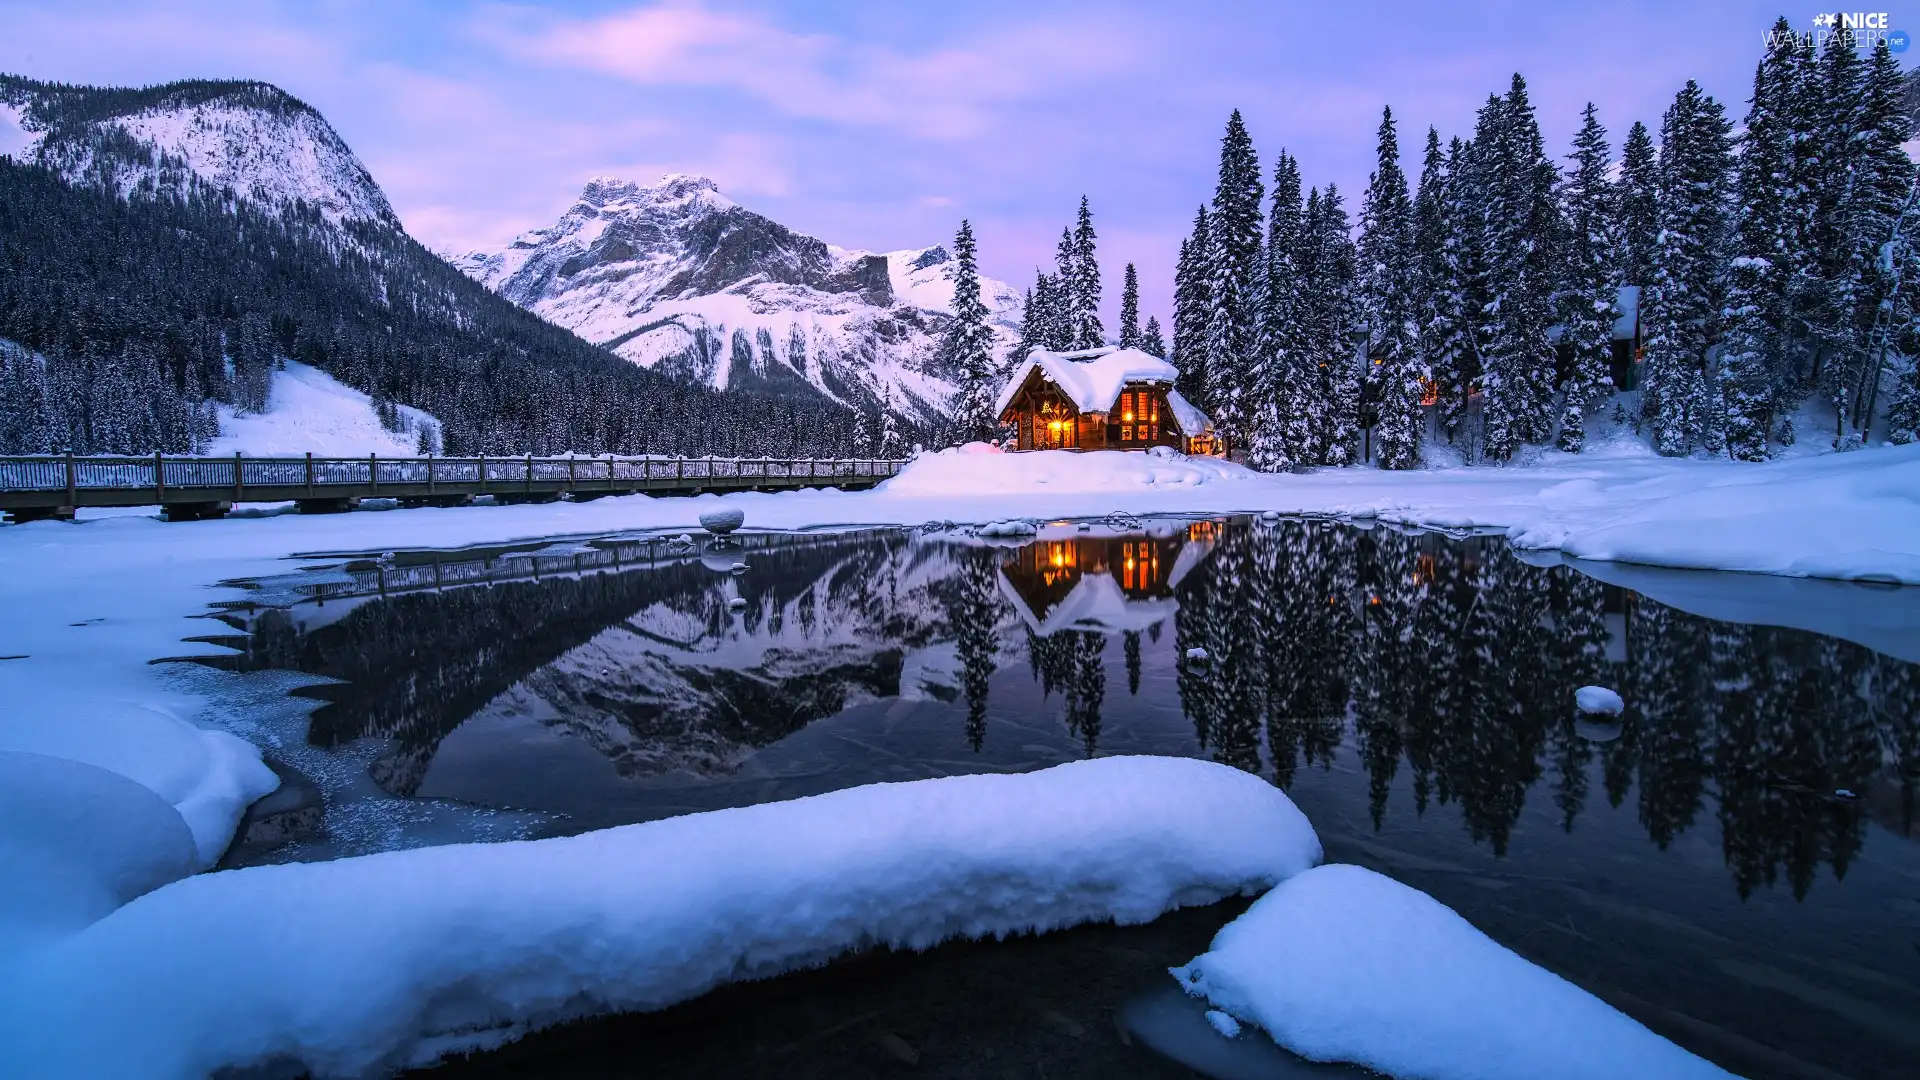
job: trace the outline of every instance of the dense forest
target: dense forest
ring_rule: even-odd
[[[1259,469],[1373,462],[1388,469],[1418,467],[1429,439],[1443,440],[1462,461],[1508,461],[1527,444],[1582,450],[1589,422],[1603,409],[1669,456],[1704,452],[1760,461],[1797,438],[1792,419],[1806,401],[1819,401],[1834,427],[1813,434],[1850,449],[1878,430],[1894,443],[1920,439],[1920,325],[1913,296],[1920,269],[1914,162],[1906,155],[1920,84],[1903,77],[1885,39],[1843,30],[1798,35],[1780,19],[1758,64],[1743,129],[1692,80],[1677,92],[1655,132],[1634,121],[1616,153],[1595,106],[1586,106],[1562,169],[1549,154],[1523,77],[1487,98],[1468,137],[1426,131],[1415,186],[1403,162],[1397,117],[1385,108],[1376,132],[1376,164],[1355,209],[1336,184],[1307,185],[1301,162],[1281,148],[1265,173],[1240,112],[1226,123],[1213,198],[1199,208],[1177,258],[1171,342],[1163,342],[1157,319],[1140,327],[1136,287],[1123,289],[1118,343],[1169,357],[1181,371],[1180,388]],[[1093,221],[1083,198],[1077,222],[1061,232],[1057,264],[1029,289],[1018,357],[1030,348],[1083,349],[1104,345]],[[959,428],[975,439],[999,435],[989,393],[969,388],[963,365]],[[957,355],[980,331],[958,318],[948,335]]]
[[[264,408],[272,371],[284,358],[311,364],[376,399],[423,409],[442,425],[418,432],[420,448],[448,453],[850,454],[864,451],[878,436],[878,420],[829,403],[746,393],[723,394],[640,369],[493,295],[398,230],[370,221],[331,222],[313,208],[299,204],[265,208],[200,184],[122,194],[90,185],[69,185],[47,168],[0,158],[0,338],[19,347],[0,346],[0,453],[192,453],[217,433],[215,402],[254,412]]]

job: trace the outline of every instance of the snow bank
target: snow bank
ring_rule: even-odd
[[[1026,775],[975,775],[849,789],[818,797],[712,812],[545,841],[426,848],[329,862],[260,867],[188,878],[141,897],[68,940],[29,956],[0,1003],[0,1075],[201,1077],[226,1066],[297,1063],[321,1075],[355,1075],[428,1060],[458,1048],[497,1044],[544,1024],[597,1011],[657,1009],[731,981],[772,975],[873,945],[923,949],[947,938],[1055,929],[1093,920],[1144,923],[1173,908],[1261,890],[1315,865],[1322,851],[1310,824],[1279,789],[1230,767],[1185,759],[1116,757],[1077,762]]]
[[[1259,487],[1273,480],[1221,459],[1167,456],[1121,451],[1076,452],[1063,450],[992,454],[969,452],[962,448],[919,455],[895,476],[879,485],[879,490],[891,496],[915,497],[1178,492],[1211,485],[1246,484],[1245,501],[1261,500]]]
[[[1514,524],[1508,535],[1516,547],[1554,548],[1576,558],[1844,579],[1875,578],[1920,584],[1920,444],[1851,454],[1831,454],[1754,466],[1715,463],[1672,469],[1632,485],[1609,485],[1597,480],[1573,480],[1541,491],[1539,509]]]
[[[412,457],[417,456],[417,432],[422,423],[436,423],[428,413],[404,405],[399,408],[410,430],[397,433],[386,430],[380,423],[369,396],[308,365],[290,361],[273,375],[265,413],[240,415],[225,407],[220,414],[221,435],[207,447],[209,456],[226,456],[239,453],[255,456],[353,456]]]
[[[1216,936],[1208,952],[1173,973],[1191,993],[1241,1021],[1258,1024],[1283,1046],[1314,1060],[1356,1062],[1393,1076],[1443,1080],[1616,1080],[1621,1077],[1724,1078],[1730,1074],[1678,1047],[1586,992],[1502,947],[1428,895],[1358,866],[1327,865],[1282,882]]]
[[[105,769],[70,760],[14,751],[0,751],[0,884],[0,958],[37,940],[78,930],[139,895],[194,872],[200,863],[193,835],[174,808],[147,787]]]

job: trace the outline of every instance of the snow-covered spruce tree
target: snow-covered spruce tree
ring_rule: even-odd
[[[1794,99],[1795,36],[1784,18],[1777,22],[1766,55],[1757,67],[1745,132],[1741,137],[1737,179],[1740,213],[1728,275],[1726,332],[1716,373],[1730,457],[1755,462],[1766,458],[1769,433],[1781,373],[1788,365],[1785,347],[1788,300],[1798,227],[1794,218],[1791,185],[1793,134],[1788,114]]]
[[[1096,240],[1087,197],[1083,195],[1071,239],[1070,263],[1063,263],[1063,275],[1068,280],[1071,312],[1072,347],[1076,349],[1098,348],[1104,344],[1104,332],[1098,312],[1102,289],[1096,253]]]
[[[1312,188],[1305,200],[1298,241],[1293,256],[1295,279],[1291,316],[1285,323],[1281,346],[1286,407],[1283,417],[1284,446],[1288,457],[1298,465],[1325,464],[1332,406],[1329,394],[1329,375],[1324,362],[1324,346],[1319,336],[1328,304],[1319,287],[1324,274],[1321,240],[1325,210],[1318,188]]]
[[[1781,72],[1780,100],[1789,144],[1788,181],[1783,192],[1789,243],[1784,267],[1786,296],[1782,337],[1783,369],[1777,372],[1773,392],[1777,421],[1775,435],[1784,445],[1792,441],[1790,413],[1809,389],[1826,338],[1818,332],[1818,309],[1824,305],[1823,262],[1817,239],[1830,217],[1818,214],[1820,194],[1828,185],[1827,104],[1820,83],[1819,66],[1811,35],[1796,35],[1788,64]]]
[[[1149,316],[1138,346],[1142,351],[1165,360],[1167,352],[1167,346],[1157,317]]]
[[[1363,201],[1359,247],[1359,317],[1365,324],[1368,363],[1362,369],[1375,388],[1375,457],[1382,468],[1400,470],[1418,466],[1423,422],[1419,406],[1425,372],[1418,353],[1416,331],[1414,230],[1413,209],[1399,155],[1395,126],[1390,109],[1384,109],[1377,135],[1377,162]]]
[[[1816,118],[1813,136],[1819,144],[1818,161],[1811,163],[1807,243],[1814,260],[1797,312],[1808,325],[1819,393],[1836,408],[1836,441],[1843,436],[1851,420],[1852,389],[1857,382],[1861,358],[1855,332],[1861,318],[1862,269],[1854,255],[1851,207],[1860,180],[1858,142],[1862,137],[1861,97],[1863,70],[1851,32],[1829,33],[1811,77],[1807,105]]]
[[[1450,278],[1448,267],[1446,204],[1444,194],[1446,179],[1446,156],[1436,129],[1430,126],[1426,139],[1418,188],[1413,198],[1413,247],[1410,271],[1417,324],[1416,340],[1420,361],[1433,385],[1437,385],[1443,370],[1437,352],[1441,339],[1436,330]]]
[[[1871,50],[1862,81],[1857,117],[1858,134],[1851,144],[1855,155],[1850,165],[1855,178],[1847,205],[1848,242],[1859,293],[1854,339],[1857,372],[1848,397],[1847,413],[1863,434],[1870,425],[1887,362],[1893,327],[1888,323],[1900,305],[1893,291],[1901,277],[1896,272],[1896,240],[1913,183],[1914,167],[1902,146],[1912,135],[1912,122],[1903,102],[1904,80],[1885,38],[1880,38]]]
[[[1252,383],[1255,400],[1249,412],[1253,429],[1249,435],[1248,462],[1254,468],[1271,471],[1286,469],[1296,462],[1286,431],[1294,377],[1291,330],[1299,312],[1300,269],[1299,262],[1303,228],[1300,174],[1295,160],[1283,149],[1276,160],[1264,257],[1264,279]]]
[[[964,219],[954,240],[954,314],[945,332],[943,351],[956,382],[953,422],[957,442],[990,441],[998,434],[999,423],[992,411],[995,392],[991,333],[987,324],[988,312],[981,295],[975,241],[969,222]]]
[[[1643,123],[1635,120],[1622,147],[1622,158],[1616,193],[1617,226],[1620,239],[1619,267],[1624,283],[1644,289],[1652,284],[1655,268],[1658,231],[1658,157],[1651,134]]]
[[[1562,451],[1579,452],[1584,446],[1586,412],[1605,396],[1611,384],[1609,371],[1616,300],[1620,283],[1612,183],[1609,178],[1610,150],[1594,104],[1588,103],[1583,113],[1583,123],[1574,140],[1573,166],[1561,184],[1560,197],[1565,233],[1561,262],[1564,278],[1558,298],[1563,345],[1569,356],[1564,384],[1561,425],[1557,444]]]
[[[1483,367],[1480,354],[1481,329],[1487,305],[1483,219],[1485,210],[1484,187],[1472,144],[1455,137],[1450,141],[1439,194],[1443,233],[1442,248],[1444,274],[1431,283],[1433,307],[1425,334],[1429,366],[1435,380],[1440,421],[1451,443],[1462,435],[1472,394],[1479,386]]]
[[[1721,269],[1720,254],[1726,238],[1730,132],[1723,107],[1689,79],[1663,117],[1658,196],[1660,230],[1654,279],[1643,303],[1643,324],[1647,331],[1644,415],[1650,421],[1655,448],[1664,455],[1682,455],[1708,441],[1710,427],[1717,429],[1720,418],[1713,409],[1704,368]]]
[[[1541,441],[1549,434],[1556,358],[1547,332],[1552,321],[1553,246],[1558,225],[1554,194],[1557,171],[1547,157],[1522,76],[1514,74],[1507,97],[1491,99],[1479,116],[1474,143],[1481,160],[1487,198],[1483,229],[1491,294],[1488,320],[1483,332],[1485,452],[1494,459],[1507,459],[1524,443]]]
[[[1138,304],[1138,284],[1136,267],[1130,262],[1125,265],[1120,307],[1120,330],[1119,345],[1123,348],[1138,348],[1141,341],[1141,333]]]
[[[1212,309],[1209,290],[1207,252],[1210,245],[1211,233],[1207,210],[1203,205],[1196,213],[1193,231],[1182,243],[1175,274],[1173,362],[1179,372],[1177,388],[1184,397],[1204,410],[1210,408],[1207,396],[1207,331]]]
[[[1222,142],[1207,254],[1207,277],[1210,305],[1206,342],[1206,405],[1217,425],[1234,445],[1243,445],[1249,426],[1251,359],[1255,338],[1263,187],[1256,154],[1237,109],[1230,116]]]
[[[1329,184],[1322,196],[1320,228],[1313,243],[1319,248],[1317,277],[1311,286],[1317,309],[1314,327],[1325,384],[1326,415],[1324,463],[1344,466],[1358,460],[1363,357],[1360,352],[1354,299],[1358,258],[1344,204],[1335,184]]]

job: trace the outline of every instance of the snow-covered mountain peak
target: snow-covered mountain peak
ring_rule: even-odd
[[[28,139],[14,154],[56,170],[70,182],[109,185],[121,193],[179,191],[197,182],[267,207],[302,203],[335,222],[362,221],[401,228],[385,196],[349,147],[316,111],[270,83],[229,81],[189,81],[137,89],[63,86],[0,74],[0,102],[11,107]]]
[[[926,416],[943,411],[952,388],[938,369],[936,339],[952,309],[953,258],[943,245],[881,253],[833,246],[731,201],[709,177],[671,173],[648,185],[610,176],[593,177],[555,224],[520,234],[502,251],[473,253],[449,260],[499,294],[644,366],[659,365],[723,389],[744,380],[814,390],[852,406],[889,408],[905,416]],[[999,335],[1008,342],[1016,334],[1020,299],[1009,286],[983,278],[983,289]]]

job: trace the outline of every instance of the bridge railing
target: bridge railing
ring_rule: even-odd
[[[420,458],[277,457],[61,456],[0,456],[0,493],[154,489],[278,489],[427,484],[513,484],[698,485],[704,481],[831,481],[887,477],[896,473],[905,462],[882,459],[663,458],[659,457],[428,457]]]

